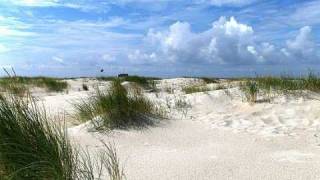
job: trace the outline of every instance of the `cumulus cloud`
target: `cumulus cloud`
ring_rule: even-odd
[[[293,57],[294,58],[298,58],[304,60],[314,60],[316,55],[315,48],[316,50],[316,44],[313,40],[311,32],[312,32],[312,28],[308,26],[304,26],[306,27],[301,28],[298,35],[297,35],[295,39],[287,41],[287,48],[289,53],[288,55]]]
[[[300,29],[299,34],[292,40],[287,40],[287,46],[282,48],[267,42],[257,42],[255,38],[255,33],[252,27],[248,25],[240,23],[233,16],[229,19],[222,17],[213,23],[210,29],[202,32],[193,32],[189,23],[185,22],[177,22],[171,25],[167,31],[157,31],[150,29],[146,37],[146,47],[150,47],[148,52],[136,51],[135,55],[128,58],[133,59],[152,59],[148,55],[152,54],[153,62],[156,59],[167,60],[168,62],[179,63],[212,64],[273,64],[287,62],[294,60],[299,60],[300,58],[317,60],[320,57],[316,56],[315,46],[316,46],[311,35],[311,28],[307,26]]]
[[[254,32],[252,27],[237,22],[235,18],[231,17],[228,21],[225,17],[221,17],[218,21],[214,22],[209,30],[203,32],[197,33],[192,32],[191,29],[190,24],[185,22],[177,22],[169,27],[169,30],[164,32],[155,32],[154,30],[150,30],[147,36],[147,42],[151,42],[152,46],[157,47],[157,53],[160,54],[170,61],[173,62],[184,61],[182,62],[213,63],[227,64],[234,63],[247,63],[253,61],[257,55],[253,42],[254,36],[253,37]]]

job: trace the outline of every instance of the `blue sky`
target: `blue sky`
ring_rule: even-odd
[[[0,0],[0,67],[13,67],[21,75],[80,76],[113,75],[126,72],[133,74],[155,76],[242,76],[260,74],[302,74],[311,69],[316,72],[320,72],[320,0],[111,0]],[[105,71],[102,75],[99,71],[102,67]]]

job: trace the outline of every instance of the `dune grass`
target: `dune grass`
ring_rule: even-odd
[[[95,170],[101,167],[108,171],[109,179],[119,180],[123,177],[123,173],[119,174],[121,171],[115,150],[112,146],[106,144],[103,153],[99,160],[100,164],[96,166],[90,155],[84,156],[84,153],[72,146],[69,140],[65,129],[58,125],[52,123],[48,119],[44,110],[38,107],[32,97],[28,96],[23,98],[12,94],[0,95],[0,177],[4,180],[42,180],[46,179],[69,180],[93,180],[99,178],[101,174],[96,174]]]
[[[55,78],[45,77],[31,77],[16,76],[12,77],[6,77],[0,78],[0,88],[5,91],[8,91],[13,92],[16,94],[23,93],[23,91],[27,91],[28,88],[33,86],[36,87],[45,88],[49,91],[61,92],[62,91],[68,87],[68,86],[67,82]]]
[[[241,85],[241,89],[244,91],[246,98],[248,102],[255,103],[257,101],[257,97],[259,90],[257,82],[253,81],[246,81],[245,83]]]
[[[270,91],[270,90],[281,91],[290,92],[288,91],[305,90],[309,90],[315,92],[320,92],[320,78],[315,74],[311,72],[306,76],[297,77],[283,76],[279,77],[271,76],[267,76],[263,77],[263,76],[252,79],[253,82],[254,80],[257,84],[259,89]]]
[[[193,86],[189,86],[182,88],[182,92],[183,91],[187,94],[195,93],[200,92],[204,92],[209,91],[212,89],[210,88],[205,85],[191,85]]]
[[[275,90],[287,91],[294,90],[308,90],[316,92],[320,92],[320,80],[315,74],[311,73],[309,73],[309,75],[305,77],[294,78],[289,76],[277,77],[270,77],[272,76],[266,77],[258,77],[256,80],[259,85],[259,87],[268,90],[272,89]]]
[[[143,87],[143,88],[150,89],[154,89],[155,87],[155,80],[159,80],[160,78],[152,77],[148,77],[133,75],[131,76],[123,77],[119,78],[115,77],[99,77],[96,79],[103,81],[113,81],[117,79],[121,81],[122,82],[126,81],[131,82],[133,82]]]
[[[117,128],[140,127],[152,123],[151,119],[153,118],[162,116],[162,113],[159,107],[155,106],[151,101],[146,98],[138,91],[134,91],[130,93],[121,85],[121,79],[116,79],[112,81],[110,90],[106,92],[103,92],[98,89],[95,95],[90,98],[79,103],[75,103],[75,107],[79,118],[84,121],[93,120],[99,120],[97,121],[91,121],[94,123],[96,130],[105,130]]]
[[[41,113],[39,109],[33,104],[21,99],[16,98],[12,96],[9,98],[2,96],[0,98],[0,151],[1,177],[5,177],[15,179],[71,179],[73,170],[75,167],[73,156],[73,152],[70,144],[63,132],[63,131],[56,127],[52,127]]]
[[[219,82],[217,78],[201,77],[199,78],[202,79],[206,84],[213,83],[218,83]]]
[[[271,92],[276,93],[280,93],[300,95],[302,91],[306,90],[314,92],[320,92],[320,78],[314,73],[310,72],[307,76],[296,77],[286,76],[279,76],[281,77],[273,76],[259,76],[255,78],[251,78],[243,79],[241,84],[241,88],[245,93],[248,101],[252,102],[256,101],[257,94],[260,92],[264,94],[270,94]]]

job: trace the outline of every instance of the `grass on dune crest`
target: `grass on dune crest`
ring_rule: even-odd
[[[83,180],[81,179],[93,180],[99,178],[100,174],[95,174],[95,169],[102,169],[97,167],[102,167],[108,171],[110,179],[119,180],[124,176],[119,176],[119,162],[116,156],[115,149],[111,146],[105,143],[104,154],[99,161],[101,163],[97,166],[93,162],[91,156],[84,156],[84,153],[72,146],[66,133],[65,129],[60,126],[49,122],[46,115],[42,109],[38,108],[34,100],[29,96],[24,98],[12,95],[0,95],[0,178],[6,180],[43,180],[47,179],[68,180]]]
[[[271,92],[284,93],[293,93],[297,94],[296,93],[300,94],[303,90],[307,90],[315,92],[320,92],[320,78],[315,74],[311,72],[306,76],[298,77],[299,78],[287,76],[276,77],[274,76],[259,76],[255,78],[246,79],[240,84],[241,88],[245,93],[248,101],[253,102],[257,101],[257,95],[259,92],[264,93],[270,94]]]
[[[183,88],[182,91],[183,91],[187,94],[189,94],[199,92],[204,92],[209,91],[212,89],[210,88],[205,85],[200,85],[202,86],[198,85],[194,85],[192,86],[188,86]]]
[[[6,77],[0,78],[0,87],[2,90],[6,90],[17,93],[17,90],[13,89],[11,85],[14,84],[14,87],[18,88],[19,86],[20,88],[20,92],[26,91],[28,87],[34,86],[36,87],[45,88],[49,91],[53,91],[58,92],[62,91],[68,87],[68,83],[59,79],[47,77],[28,77],[18,76],[14,76],[12,77]]]
[[[155,87],[155,80],[160,80],[160,78],[152,77],[147,77],[134,75],[132,76],[118,78],[116,77],[107,77],[103,76],[101,77],[97,77],[98,80],[105,81],[113,81],[117,79],[121,81],[121,82],[125,81],[132,82],[136,83],[144,88],[150,89],[154,89]]]
[[[313,73],[309,72],[308,76],[303,77],[295,78],[289,76],[275,77],[270,76],[264,77],[257,77],[255,80],[258,84],[260,88],[268,90],[278,90],[282,91],[299,90],[308,90],[316,92],[320,92],[320,78]]]
[[[109,91],[103,92],[98,89],[97,90],[96,94],[87,100],[74,104],[80,119],[84,121],[93,120],[98,118],[101,121],[98,123],[93,122],[97,130],[102,130],[118,128],[139,127],[152,123],[152,119],[163,116],[161,109],[148,99],[139,91],[134,91],[129,93],[121,84],[121,80],[118,79],[113,80]]]

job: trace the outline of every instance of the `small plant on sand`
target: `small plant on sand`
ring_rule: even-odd
[[[76,103],[75,106],[79,116],[83,121],[93,120],[94,125],[97,130],[103,130],[116,128],[120,128],[137,127],[146,125],[152,123],[152,118],[159,117],[163,114],[160,108],[154,105],[151,101],[146,98],[141,94],[135,91],[130,93],[121,85],[121,81],[117,79],[112,82],[109,92],[101,92],[98,88],[96,94],[87,101],[84,100],[80,103]]]
[[[29,96],[23,98],[12,95],[0,95],[0,175],[1,179],[8,180],[14,179],[21,180],[41,180],[46,179],[69,180],[93,180],[101,176],[95,173],[94,169],[96,166],[91,160],[92,158],[72,147],[70,142],[64,129],[60,126],[50,123],[47,118],[44,110],[38,108],[34,100]],[[119,168],[119,162],[116,156],[115,150],[111,146],[105,145],[104,155],[100,160],[100,166],[105,168],[108,172],[111,179],[119,180],[123,177],[118,175],[121,171]]]
[[[250,103],[255,103],[257,101],[257,97],[259,89],[257,83],[254,81],[247,81],[243,86],[242,84],[242,89],[245,93],[247,101],[252,102]]]
[[[88,91],[89,89],[88,85],[86,84],[82,84],[82,88],[84,91]]]
[[[190,108],[191,108],[191,104],[187,101],[186,96],[177,96],[176,98],[175,96],[174,106],[178,111],[182,113],[183,117],[186,117]]]

